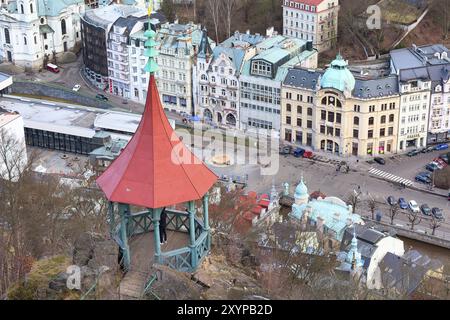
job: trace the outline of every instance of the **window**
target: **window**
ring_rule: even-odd
[[[8,44],[10,44],[10,36],[9,29],[4,28],[6,29],[4,30],[5,38],[5,42]]]
[[[383,129],[380,129],[380,137],[384,137],[385,135],[385,128],[381,128]]]
[[[325,134],[325,130],[326,130],[324,125],[321,125],[320,128],[320,132],[321,134]]]
[[[353,132],[353,138],[359,138],[359,131],[356,129],[354,129]]]
[[[373,130],[368,130],[368,137],[369,139],[373,138]]]
[[[360,112],[360,106],[358,105],[354,105],[354,112]]]
[[[62,19],[61,22],[61,31],[62,35],[65,35],[67,33],[66,30],[66,23],[65,19]]]
[[[47,33],[43,33],[44,40],[45,39],[47,39]]]
[[[38,37],[34,36],[34,43],[37,44],[37,38]]]
[[[290,125],[291,123],[291,118],[292,117],[288,116],[286,118],[286,124]]]
[[[391,136],[393,135],[393,127],[389,127],[388,130],[388,135]]]
[[[24,8],[23,4],[20,5],[21,11],[21,13],[24,14]]]
[[[336,137],[340,137],[340,130],[341,129],[337,128],[335,130],[335,135]]]
[[[297,106],[297,113],[301,114],[302,112],[302,107],[301,106]]]
[[[312,108],[308,108],[307,113],[308,116],[312,116],[313,113]]]
[[[323,110],[321,112],[321,120],[326,120],[326,112],[327,111]]]
[[[370,107],[369,105],[369,112],[375,112],[375,105],[371,105]]]
[[[307,128],[312,128],[312,122],[313,121],[309,120],[307,122]]]
[[[328,115],[328,121],[334,123],[334,112],[329,112]]]
[[[386,117],[384,114],[381,118],[381,124],[385,124],[386,122]]]
[[[394,114],[390,114],[392,115],[389,115],[389,122],[394,122],[395,115]]]
[[[286,106],[286,110],[287,112],[291,112],[291,104],[287,104]]]
[[[301,127],[302,125],[302,119],[301,118],[297,118],[297,126]]]
[[[30,12],[33,13],[33,4],[30,4]]]
[[[341,113],[336,113],[336,123],[340,124],[341,122]]]
[[[374,117],[370,117],[368,122],[369,126],[374,125]]]
[[[358,126],[359,124],[359,117],[354,117],[354,125]]]
[[[28,38],[24,37],[24,45],[27,45],[27,39]]]

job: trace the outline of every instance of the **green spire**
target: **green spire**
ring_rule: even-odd
[[[154,58],[160,54],[156,48],[157,44],[155,40],[156,36],[156,32],[151,29],[151,25],[149,20],[148,28],[145,32],[144,35],[147,39],[144,45],[145,47],[144,56],[148,57],[149,58],[147,63],[144,68],[144,71],[153,74],[157,71],[159,70],[158,64],[156,62]]]

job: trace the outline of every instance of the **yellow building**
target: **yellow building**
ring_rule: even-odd
[[[354,156],[365,157],[396,153],[399,119],[399,106],[400,102],[397,76],[392,76],[374,79],[355,78],[347,68],[347,63],[339,54],[325,72],[302,69],[290,69],[282,86],[281,139],[288,142],[311,147],[314,150],[321,150],[343,156]]]

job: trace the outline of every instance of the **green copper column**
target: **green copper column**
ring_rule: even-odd
[[[191,250],[191,265],[193,270],[195,270],[198,262],[195,241],[196,243],[195,230],[195,205],[194,201],[190,201],[188,204],[189,218],[189,224],[190,244],[189,246]]]
[[[208,234],[207,238],[207,242],[208,250],[210,250],[211,244],[211,237],[209,223],[209,193],[206,193],[203,198],[203,211],[204,225],[204,229]]]
[[[123,254],[123,260],[125,269],[128,270],[130,266],[131,261],[130,254],[130,250],[128,244],[127,226],[128,224],[128,217],[130,209],[130,206],[126,204],[119,204],[119,213],[121,218],[120,231],[120,235],[123,246],[122,248]]]
[[[108,202],[108,210],[109,220],[110,232],[110,236],[113,237],[115,236],[115,220],[114,203],[112,202]]]
[[[154,246],[155,252],[154,257],[155,263],[161,264],[162,262],[161,251],[160,236],[160,232],[159,228],[160,224],[160,218],[162,210],[160,209],[153,209],[153,217],[152,217],[154,228]]]

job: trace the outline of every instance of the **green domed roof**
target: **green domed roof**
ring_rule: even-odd
[[[332,88],[343,92],[346,90],[353,91],[355,84],[355,79],[351,72],[347,69],[347,63],[339,53],[334,61],[332,61],[330,66],[323,75],[321,79],[321,88]]]
[[[304,182],[303,177],[302,178],[300,182],[296,188],[295,191],[294,197],[297,199],[309,198],[308,188],[307,187]]]

